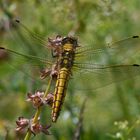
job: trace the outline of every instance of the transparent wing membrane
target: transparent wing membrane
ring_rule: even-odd
[[[41,83],[40,75],[42,70],[46,68],[46,67],[50,68],[51,67],[53,63],[50,62],[46,60],[45,59],[30,55],[24,54],[8,49],[1,47],[0,46],[0,50],[2,50],[8,53],[9,55],[9,59],[6,60],[6,63],[12,71],[19,71],[21,72],[31,80],[37,81],[36,82],[36,83],[40,81]]]
[[[33,39],[33,42],[37,42],[39,44],[43,47],[45,47],[47,45],[47,41],[44,39],[42,39],[44,38],[40,36],[36,33],[31,31],[23,24],[18,20],[17,19],[13,21],[16,25],[23,28],[23,32],[25,33],[24,36],[29,39]]]
[[[26,62],[30,62],[31,64],[35,63],[36,64],[42,64],[40,63],[45,64],[52,65],[53,63],[52,62],[47,60],[44,58],[39,57],[28,54],[30,55],[27,54],[24,54],[19,52],[13,51],[13,50],[2,47],[0,47],[0,50],[3,50],[10,53],[12,56],[17,58],[17,61],[20,59]]]
[[[140,41],[140,40],[139,36],[133,36],[125,39],[108,44],[106,46],[102,47],[92,47],[88,48],[82,47],[77,49],[75,61],[74,66],[76,72],[75,76],[73,73],[73,78],[74,83],[76,82],[77,86],[75,87],[78,89],[94,90],[112,83],[117,82],[134,77],[140,74],[140,66],[137,64],[133,64],[132,61],[131,57],[139,53]],[[82,82],[85,86],[87,82],[90,86],[91,87],[83,87],[81,84]],[[76,81],[77,78],[79,82],[77,82]]]
[[[128,59],[137,52],[137,53],[139,52],[140,40],[139,36],[133,36],[115,42],[109,43],[103,46],[97,48],[96,45],[92,47],[87,48],[85,47],[78,48],[76,54],[76,62],[83,62],[83,60],[90,61],[97,63],[101,63],[103,64],[106,62],[104,61],[107,57],[112,61],[119,62],[119,64],[122,60],[126,60]],[[108,61],[107,62],[108,64]]]
[[[3,45],[0,45],[0,51],[3,51],[8,53],[9,55],[9,59],[5,61],[5,63],[7,66],[9,70],[13,75],[11,75],[11,79],[16,73],[17,75],[19,74],[21,78],[22,76],[20,75],[25,75],[22,77],[26,77],[26,79],[28,78],[31,82],[34,81],[34,83],[40,85],[39,88],[39,89],[45,84],[46,86],[46,80],[49,78],[42,80],[41,81],[40,75],[41,77],[41,72],[48,68],[48,69],[52,67],[52,64],[54,64],[51,54],[50,50],[46,47],[46,42],[44,38],[31,31],[25,26],[21,23],[17,23],[16,26],[18,27],[14,30],[10,30],[9,29],[7,38],[5,38]],[[4,67],[3,70],[4,72]],[[42,82],[42,86],[41,84]]]
[[[73,74],[74,79],[70,81],[76,83],[76,87],[77,89],[86,90],[94,90],[105,86],[111,84],[115,82],[118,82],[124,80],[130,79],[140,74],[140,65],[136,64],[128,65],[111,65],[113,66],[105,65],[96,65],[98,64],[93,65],[85,64],[81,64],[81,65],[74,67],[80,70],[76,75]],[[88,87],[83,87],[83,85],[88,85],[86,86]],[[78,82],[76,82],[76,79],[78,79]],[[81,83],[83,84],[82,86]]]
[[[35,55],[33,56],[40,57],[45,59],[49,59],[51,57],[47,47],[45,46],[47,46],[47,42],[45,38],[45,37],[42,36],[42,37],[38,35],[39,34],[32,31],[30,31],[30,29],[20,22],[17,22],[13,21],[16,27],[17,27],[16,30],[12,31],[14,30],[9,30],[9,31],[8,35],[9,34],[13,43],[13,45],[10,44],[10,49],[12,46],[12,50],[20,52],[22,50],[26,52],[26,54]],[[20,46],[17,48],[13,47],[15,46]]]

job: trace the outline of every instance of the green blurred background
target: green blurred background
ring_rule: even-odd
[[[18,31],[18,26],[11,26],[11,20],[18,17],[29,29],[47,40],[48,37],[52,37],[58,34],[65,36],[69,34],[72,34],[78,37],[81,45],[85,44],[89,46],[93,46],[93,44],[97,44],[97,46],[101,46],[108,41],[117,40],[133,35],[139,35],[140,23],[139,25],[140,17],[140,4],[139,0],[119,0],[115,1],[111,0],[70,0],[72,1],[64,0],[12,0],[14,1],[6,0],[0,0],[0,44],[4,45],[17,51],[22,51],[25,53],[29,53],[40,56],[45,53],[42,50],[35,47],[32,40],[26,38],[24,33]],[[40,134],[33,138],[43,140],[47,139],[52,140],[79,140],[75,136],[77,131],[80,131],[79,134],[81,140],[88,140],[92,139],[97,140],[110,140],[115,139],[128,140],[140,140],[140,135],[139,130],[140,98],[139,94],[140,92],[140,81],[138,76],[136,78],[107,86],[94,91],[78,91],[71,87],[68,91],[64,105],[57,123],[51,127],[51,131],[52,135],[48,136]],[[0,140],[6,139],[10,140],[17,139],[14,132],[16,125],[15,121],[17,120],[18,116],[23,116],[30,118],[33,114],[35,110],[32,108],[31,104],[26,102],[27,91],[28,92],[45,88],[36,82],[38,81],[33,81],[19,69],[21,69],[21,64],[17,62],[10,62],[20,68],[18,69],[13,69],[8,67],[10,66],[6,63],[7,55],[0,58],[4,60],[0,62]],[[50,117],[46,117],[50,115],[50,109],[44,108],[41,116],[42,120],[42,123],[50,123]],[[135,63],[140,63],[138,54],[134,54],[127,59]],[[84,109],[84,113],[80,114],[80,110],[86,96],[88,96],[86,104]],[[79,115],[83,117],[83,121],[80,121],[82,130],[78,128]],[[115,58],[119,60],[119,56]]]

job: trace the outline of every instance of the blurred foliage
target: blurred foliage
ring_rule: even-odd
[[[0,44],[20,52],[36,54],[41,55],[45,53],[41,49],[37,49],[30,39],[26,39],[25,34],[18,32],[18,27],[12,24],[12,20],[15,18],[19,18],[30,30],[35,32],[39,36],[45,39],[60,34],[65,36],[68,35],[74,35],[78,37],[81,45],[85,44],[89,46],[94,46],[94,44],[101,46],[109,41],[122,39],[122,38],[133,35],[139,35],[140,23],[139,25],[140,13],[140,4],[139,0],[132,1],[128,0],[119,0],[115,1],[111,0],[70,0],[72,1],[64,0],[12,0],[14,1],[6,0],[0,0]],[[140,81],[138,76],[137,78],[122,82],[119,84],[113,84],[95,91],[79,91],[72,88],[68,89],[66,100],[57,123],[51,128],[52,135],[49,136],[39,135],[33,138],[43,140],[47,139],[54,140],[70,140],[74,137],[80,111],[84,98],[88,95],[87,103],[85,107],[82,126],[81,136],[81,140],[95,139],[96,140],[109,140],[114,139],[114,135],[111,135],[117,132],[116,127],[113,125],[115,121],[123,121],[125,120],[135,128],[124,139],[130,139],[134,137],[138,140],[140,136],[139,132],[140,126],[135,127],[135,121],[139,115],[140,111],[139,107],[140,97],[139,95],[140,91],[139,85]],[[15,125],[15,121],[19,115],[27,117],[32,116],[34,111],[30,105],[26,103],[26,93],[32,91],[45,88],[37,84],[37,81],[33,81],[29,76],[16,69],[9,68],[9,65],[3,60],[0,65],[0,96],[1,100],[0,105],[0,139],[5,139],[9,140],[15,139],[15,135],[14,131]],[[130,62],[140,63],[138,54],[133,54],[130,58]],[[45,110],[42,115],[43,122],[50,122],[47,116],[49,116],[49,112]],[[19,62],[13,64],[21,68]],[[121,139],[121,137],[115,137],[117,139]],[[95,84],[91,82],[90,84]]]

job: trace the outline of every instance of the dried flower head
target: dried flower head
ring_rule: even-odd
[[[40,74],[41,72],[40,78],[43,79],[44,79],[49,76],[53,78],[53,80],[56,80],[58,73],[58,67],[56,63],[55,65],[54,65],[50,68],[49,69],[47,68],[41,71]]]
[[[63,37],[59,35],[58,35],[54,38],[48,38],[48,46],[51,50],[52,51],[52,55],[55,57],[57,57],[61,54],[62,50],[62,43]]]
[[[20,134],[21,133],[25,133],[25,131],[29,130],[35,135],[41,132],[42,132],[47,135],[50,135],[50,132],[47,130],[52,126],[50,125],[44,125],[46,126],[41,125],[39,121],[40,121],[40,118],[37,118],[39,119],[35,122],[37,123],[33,123],[33,119],[30,120],[23,117],[19,117],[18,120],[19,121],[16,121],[17,126],[16,131],[16,132]]]
[[[38,107],[43,105],[43,102],[44,92],[40,92],[38,91],[34,94],[28,93],[27,96],[27,98],[28,96],[27,101],[33,102],[32,103],[35,108],[39,108]]]
[[[30,123],[29,119],[27,119],[23,117],[19,117],[17,121],[16,122],[17,125],[16,130],[18,132],[20,132],[25,131],[23,130],[29,126],[29,121]]]
[[[59,35],[58,35],[54,38],[48,38],[48,47],[56,49],[62,46],[62,41],[63,37]]]
[[[28,95],[27,101],[33,102],[32,103],[35,108],[37,108],[45,104],[46,106],[46,104],[50,106],[52,106],[54,95],[51,93],[49,93],[45,98],[44,95],[46,93],[42,92],[37,91],[35,94],[28,93],[27,97]]]
[[[52,107],[53,102],[54,98],[54,94],[53,93],[49,93],[45,99],[45,104],[47,104]]]
[[[35,123],[30,126],[30,128],[31,132],[35,135],[41,132],[47,135],[50,135],[50,132],[47,130],[52,126],[50,125],[42,126],[39,122],[39,121]]]

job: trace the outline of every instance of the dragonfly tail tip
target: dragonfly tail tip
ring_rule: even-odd
[[[56,123],[57,119],[54,115],[52,118],[52,122],[55,123]]]

